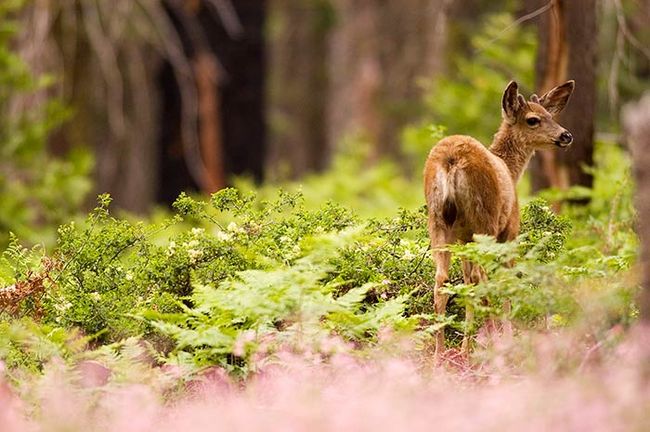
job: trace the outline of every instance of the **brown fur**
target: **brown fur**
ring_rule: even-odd
[[[502,242],[514,239],[519,231],[520,218],[515,186],[536,149],[570,144],[570,134],[552,119],[565,107],[574,87],[573,80],[555,88],[540,98],[535,95],[528,102],[518,92],[516,82],[511,82],[507,87],[502,100],[503,121],[489,149],[472,137],[459,135],[449,136],[438,142],[430,152],[424,170],[424,182],[425,196],[428,208],[428,225],[433,256],[436,266],[434,297],[436,313],[444,315],[448,298],[440,289],[448,280],[450,253],[443,248],[448,244],[470,242],[475,234],[492,235]],[[477,283],[486,278],[483,269],[469,262],[463,262],[464,283]],[[439,330],[436,341],[436,354],[444,348],[444,332]],[[472,322],[472,310],[467,310],[467,321]],[[463,348],[467,351],[468,341],[466,336],[463,341]],[[536,119],[533,125],[527,123],[531,117]]]

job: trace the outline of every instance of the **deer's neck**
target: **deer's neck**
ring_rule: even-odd
[[[518,137],[504,121],[495,135],[490,150],[492,153],[504,161],[510,172],[512,178],[516,183],[521,176],[531,158],[535,150],[527,146],[522,137]]]

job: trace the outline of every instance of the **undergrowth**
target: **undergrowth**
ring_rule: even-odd
[[[384,329],[404,335],[423,349],[434,331],[444,328],[453,347],[465,332],[477,332],[485,319],[502,316],[504,299],[513,303],[508,317],[521,329],[545,329],[572,325],[584,319],[584,285],[609,286],[600,293],[609,317],[597,325],[599,329],[616,324],[629,325],[637,315],[634,303],[635,284],[618,276],[629,270],[635,257],[629,244],[591,243],[565,248],[572,232],[581,232],[567,218],[554,214],[542,199],[533,200],[522,208],[522,232],[516,241],[503,244],[489,237],[477,237],[472,244],[450,246],[454,256],[451,282],[446,288],[452,297],[448,315],[438,317],[433,310],[432,292],[434,269],[429,251],[425,208],[400,210],[396,216],[364,220],[345,207],[329,202],[317,208],[307,208],[302,193],[279,191],[273,200],[263,200],[248,192],[225,188],[204,202],[182,194],[174,204],[177,214],[162,221],[147,223],[112,216],[109,196],[100,196],[98,206],[83,222],[61,225],[56,249],[48,254],[40,248],[26,250],[15,239],[2,257],[0,303],[4,317],[33,317],[56,336],[58,329],[77,329],[81,338],[93,347],[120,342],[129,337],[142,337],[156,358],[194,371],[217,365],[235,374],[245,375],[256,369],[256,361],[284,350],[307,350],[326,357],[349,344],[361,352],[375,345]],[[463,285],[459,262],[461,257],[481,264],[488,273],[488,281],[477,286]],[[475,328],[465,328],[463,309],[471,304],[476,312]],[[13,359],[30,355],[13,353],[14,343],[5,344]],[[341,344],[330,343],[334,336]]]

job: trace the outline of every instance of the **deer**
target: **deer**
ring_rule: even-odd
[[[517,83],[511,80],[503,94],[501,103],[502,121],[489,149],[471,136],[454,135],[443,138],[431,149],[424,167],[424,189],[428,215],[428,227],[432,256],[436,268],[434,288],[434,310],[437,315],[444,317],[449,297],[442,288],[448,282],[451,253],[445,248],[452,244],[464,244],[472,241],[475,234],[494,236],[498,242],[513,241],[519,233],[520,217],[516,185],[536,150],[568,147],[573,141],[573,135],[557,122],[556,118],[565,107],[575,87],[575,82],[571,80],[553,88],[541,97],[533,94],[528,101],[519,92]],[[480,265],[464,260],[462,266],[464,284],[477,284],[488,279]],[[436,331],[435,352],[437,358],[445,347],[444,328]],[[464,354],[469,354],[469,336],[466,330],[461,347]],[[466,309],[466,329],[472,324],[473,312],[468,305]],[[504,306],[506,314],[511,308],[507,300]]]

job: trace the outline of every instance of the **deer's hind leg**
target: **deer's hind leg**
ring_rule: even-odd
[[[449,269],[451,261],[451,253],[444,249],[447,245],[456,241],[452,232],[448,227],[440,227],[430,226],[429,230],[431,242],[432,257],[436,265],[436,269],[434,291],[434,307],[436,314],[444,317],[446,310],[449,295],[442,291],[443,287],[449,280]],[[436,357],[444,351],[445,345],[444,328],[437,331],[435,342],[435,353]]]

